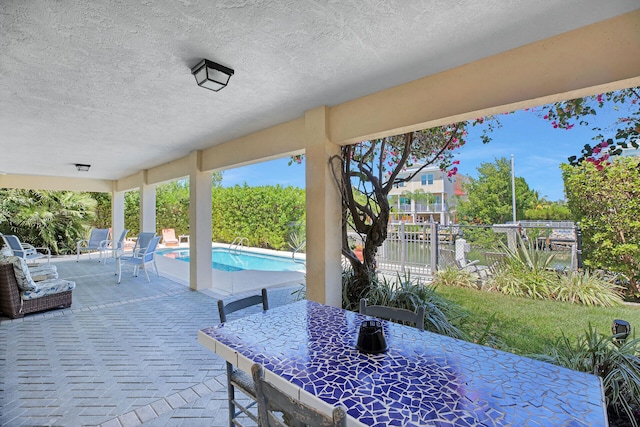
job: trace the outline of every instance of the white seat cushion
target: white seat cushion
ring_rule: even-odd
[[[76,286],[75,282],[61,279],[54,279],[52,280],[46,280],[38,283],[38,289],[35,291],[24,291],[20,293],[22,300],[29,300],[39,298],[50,295],[73,290]]]

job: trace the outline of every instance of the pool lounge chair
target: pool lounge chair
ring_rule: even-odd
[[[101,252],[100,257],[104,259],[105,266],[107,261],[110,258],[116,258],[124,253],[125,244],[125,240],[127,235],[129,231],[128,229],[124,229],[121,234],[117,241],[110,241],[100,250]]]
[[[77,242],[77,261],[79,261],[79,257],[81,252],[85,252],[89,253],[89,259],[91,259],[91,251],[100,251],[100,261],[102,256],[102,252],[109,242],[109,229],[103,229],[95,228],[91,230],[90,236],[88,240],[81,240]]]
[[[162,232],[162,236],[163,244],[166,246],[179,246],[179,241],[176,237],[175,233],[175,229],[171,228],[167,229],[163,229]]]
[[[14,235],[1,235],[6,245],[12,251],[14,256],[22,258],[27,262],[42,258],[47,258],[47,263],[50,263],[51,252],[49,248],[41,247],[34,247],[33,245],[26,243],[22,243],[18,237]]]
[[[126,264],[133,265],[134,269],[134,276],[137,277],[139,269],[144,270],[148,282],[150,282],[147,265],[152,264],[155,269],[157,275],[159,275],[155,260],[155,254],[160,237],[161,236],[154,236],[143,251],[142,250],[130,256],[121,256],[117,258],[118,284],[121,280],[122,264]]]
[[[156,236],[156,232],[141,232],[136,239],[132,250],[134,256],[140,253],[145,251],[151,240]]]

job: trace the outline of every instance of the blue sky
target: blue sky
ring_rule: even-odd
[[[530,188],[539,192],[540,196],[554,201],[564,199],[563,183],[559,165],[572,155],[578,155],[585,143],[591,143],[593,134],[590,126],[577,126],[570,130],[553,129],[551,125],[541,117],[541,112],[519,111],[512,114],[499,116],[502,127],[489,134],[492,140],[489,144],[481,144],[479,129],[471,129],[467,144],[460,149],[457,157],[460,161],[459,173],[477,178],[477,168],[482,163],[493,162],[497,158],[514,156],[516,176],[525,178]],[[294,186],[305,188],[304,165],[288,165],[288,157],[268,162],[224,171],[222,186],[242,185],[246,182],[249,186],[269,185]],[[614,111],[601,110],[595,119],[605,128],[613,123],[616,115]]]

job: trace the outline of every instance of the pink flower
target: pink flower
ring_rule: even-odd
[[[460,163],[460,161],[458,160],[456,160],[451,163],[455,165],[461,164]]]
[[[603,148],[609,147],[607,146],[609,145],[607,141],[603,141],[598,145]]]
[[[601,148],[598,146],[597,146],[593,148],[593,153],[595,154],[599,154],[601,152]]]

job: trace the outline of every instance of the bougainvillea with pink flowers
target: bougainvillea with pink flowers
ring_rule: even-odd
[[[333,173],[341,192],[343,208],[342,233],[342,253],[351,264],[354,277],[346,296],[349,301],[357,301],[370,286],[370,281],[377,269],[375,257],[378,249],[386,239],[390,212],[388,196],[393,187],[410,180],[422,172],[425,168],[436,165],[451,178],[458,172],[459,161],[454,159],[455,152],[467,142],[467,129],[472,126],[483,125],[484,132],[481,137],[485,143],[489,140],[487,133],[500,124],[492,118],[484,118],[473,121],[458,123],[372,140],[363,141],[357,144],[343,146],[340,155],[331,158],[330,162]],[[347,235],[349,231],[356,232],[364,245],[362,262],[355,254],[350,247]]]
[[[583,162],[592,163],[599,171],[610,163],[611,156],[622,154],[623,149],[640,147],[640,87],[633,87],[628,89],[560,102],[542,107],[544,114],[543,118],[549,121],[553,128],[569,130],[575,127],[575,125],[590,126],[599,110],[605,108],[611,108],[617,111],[621,117],[608,129],[593,127],[595,134],[593,138],[594,144],[585,144],[579,155],[571,156],[568,160],[571,165],[577,165]],[[614,137],[604,137],[605,133],[611,133],[615,132]]]

